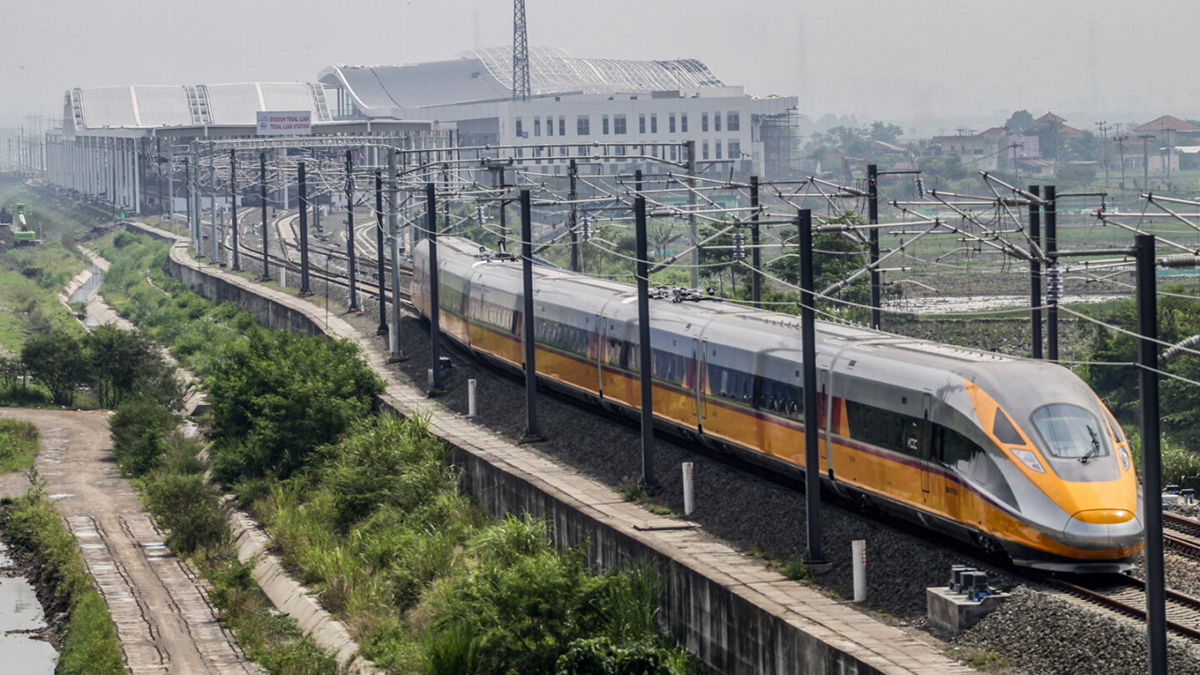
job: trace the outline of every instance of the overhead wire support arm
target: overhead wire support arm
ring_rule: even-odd
[[[1158,208],[1188,226],[1195,230],[1200,231],[1200,227],[1182,215],[1178,213],[1159,202],[1157,197],[1150,193],[1146,193],[1142,195],[1148,203]]]
[[[843,289],[862,276],[878,269],[885,261],[904,250],[915,242],[938,229],[941,225],[940,221],[936,221],[931,227],[915,236],[904,244],[882,255],[874,262],[863,267],[846,277],[832,284],[820,292],[819,296],[827,296]]]

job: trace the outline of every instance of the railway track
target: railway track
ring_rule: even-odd
[[[1059,578],[1051,578],[1045,581],[1051,587],[1080,599],[1141,621],[1146,619],[1146,597],[1144,580],[1125,574],[1115,574],[1101,577],[1085,586],[1075,581],[1069,581]],[[1200,640],[1200,599],[1166,588],[1166,616],[1168,629],[1182,636],[1195,640]]]
[[[1164,538],[1164,545],[1182,554],[1200,560],[1200,521],[1185,517],[1165,510],[1163,514]]]
[[[1052,588],[1104,609],[1141,621],[1146,619],[1146,597],[1144,580],[1124,574],[1086,579],[1067,580],[1055,577],[1039,580]],[[1167,628],[1180,636],[1193,640],[1200,640],[1200,599],[1167,588]],[[1164,512],[1164,538],[1167,545],[1183,554],[1200,559],[1200,521]],[[301,267],[289,257],[298,253],[298,245],[280,232],[279,241],[287,257],[270,256],[273,262],[297,273]],[[327,277],[324,269],[312,264],[309,273],[314,277],[342,287],[348,287],[344,269],[330,269]],[[360,283],[360,291],[374,297],[378,297],[378,285],[368,283]],[[330,251],[335,259],[345,260],[345,254],[335,251]],[[1019,576],[1026,576],[1004,565],[999,567]],[[401,302],[408,303],[409,295],[400,293]],[[405,265],[402,274],[411,274],[411,265]],[[276,222],[277,228],[286,227],[282,219]],[[325,251],[318,250],[316,255],[328,255]]]

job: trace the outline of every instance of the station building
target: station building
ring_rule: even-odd
[[[773,96],[762,98],[746,95],[741,87],[725,85],[704,63],[694,59],[658,60],[625,60],[573,57],[559,49],[529,48],[531,95],[527,100],[513,100],[512,48],[473,49],[452,60],[403,65],[377,66],[334,66],[321,71],[319,79],[332,95],[332,111],[337,119],[415,118],[454,123],[460,146],[528,146],[517,151],[543,165],[547,173],[564,173],[568,160],[602,155],[608,159],[591,164],[597,170],[626,172],[645,164],[632,158],[642,154],[682,162],[681,147],[658,145],[695,141],[697,171],[726,175],[731,168],[737,176],[789,177],[799,172],[800,138],[797,132],[797,98]]]
[[[558,49],[530,49],[531,96],[524,100],[513,99],[512,48],[473,49],[452,60],[393,66],[335,66],[322,71],[315,82],[273,82],[73,88],[65,92],[61,127],[45,134],[44,175],[51,184],[81,196],[135,213],[179,209],[183,196],[176,191],[182,154],[196,158],[209,139],[256,139],[258,112],[307,111],[313,136],[373,136],[388,145],[411,148],[444,148],[450,146],[518,146],[501,152],[547,174],[565,174],[570,159],[576,159],[582,173],[661,172],[663,167],[647,157],[685,164],[684,142],[694,142],[694,171],[719,176],[789,178],[800,174],[800,151],[796,97],[756,97],[723,82],[697,59],[633,60],[575,58]]]
[[[313,136],[371,136],[410,147],[438,147],[451,141],[450,129],[427,121],[383,117],[339,119],[331,112],[326,87],[318,83],[283,82],[252,82],[246,83],[179,85],[143,85],[69,89],[65,94],[62,126],[45,135],[45,176],[50,183],[87,199],[109,204],[132,213],[157,210],[168,200],[172,211],[178,210],[184,194],[174,188],[182,155],[211,139],[253,139],[258,137],[258,113],[274,111],[307,112]]]

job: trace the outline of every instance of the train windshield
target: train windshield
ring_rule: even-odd
[[[1068,404],[1051,404],[1042,407],[1033,413],[1032,420],[1044,442],[1046,451],[1056,459],[1076,459],[1085,464],[1092,459],[1110,455],[1110,443],[1108,434],[1093,414],[1081,407]]]

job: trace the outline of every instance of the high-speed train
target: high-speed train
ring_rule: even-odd
[[[827,488],[993,550],[1002,550],[1017,564],[1054,571],[1101,572],[1127,570],[1142,546],[1143,526],[1138,483],[1127,440],[1105,405],[1075,374],[1058,365],[925,341],[832,322],[818,322],[816,352],[818,374],[820,474]],[[656,299],[651,304],[653,403],[656,422],[685,436],[740,453],[785,470],[805,469],[800,322],[797,317],[723,302]],[[534,266],[536,367],[544,381],[600,404],[636,411],[640,405],[636,288],[546,266]],[[514,366],[523,364],[521,263],[480,254],[477,243],[445,236],[439,239],[440,324],[445,334],[475,352]],[[415,248],[411,296],[420,313],[430,315],[428,241]]]

